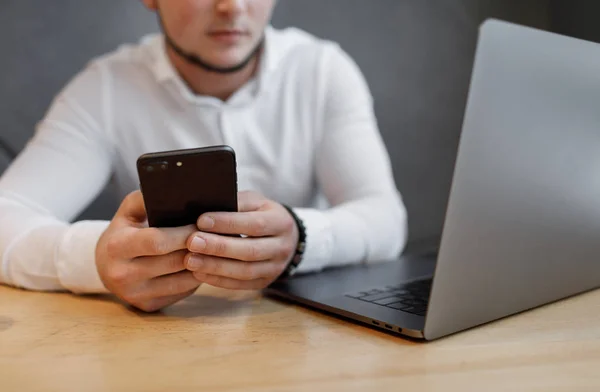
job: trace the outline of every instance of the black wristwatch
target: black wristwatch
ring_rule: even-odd
[[[284,271],[280,276],[280,278],[290,277],[295,271],[302,260],[306,247],[306,229],[302,221],[289,206],[282,204],[282,205],[290,214],[295,221],[298,229],[299,236],[297,246],[294,254],[291,260]]]

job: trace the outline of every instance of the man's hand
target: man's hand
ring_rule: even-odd
[[[197,229],[193,226],[174,228],[149,228],[147,224],[146,213],[141,193],[137,190],[126,197],[110,224],[99,240],[96,249],[96,265],[101,279],[107,289],[128,303],[144,311],[152,312],[172,304],[194,293],[201,283],[185,267],[184,261],[187,253],[186,241]]]
[[[238,196],[238,212],[204,213],[198,220],[198,231],[188,239],[187,245],[190,252],[186,258],[186,266],[199,281],[215,286],[230,289],[261,289],[273,282],[285,269],[295,252],[299,234],[294,220],[287,210],[281,205],[254,192],[240,192]],[[227,235],[245,235],[245,237],[225,236]]]

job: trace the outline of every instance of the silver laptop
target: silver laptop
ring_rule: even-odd
[[[265,293],[386,331],[419,339],[431,340],[600,287],[600,45],[543,31],[495,20],[488,20],[481,26],[465,117],[439,251],[429,256],[406,256],[391,262],[331,269],[315,274],[301,275],[272,284]]]

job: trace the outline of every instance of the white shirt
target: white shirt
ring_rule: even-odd
[[[108,225],[107,221],[71,222],[112,179],[120,198],[139,187],[135,163],[139,155],[148,152],[222,144],[233,146],[237,156],[239,190],[255,190],[273,200],[293,206],[307,227],[307,250],[298,272],[317,271],[330,266],[384,260],[397,257],[404,247],[407,235],[406,211],[393,179],[390,161],[378,130],[369,89],[358,67],[339,46],[297,29],[277,30],[267,27],[265,50],[256,76],[225,102],[212,97],[193,95],[166,57],[163,35],[146,36],[139,44],[123,46],[116,51],[94,60],[61,91],[25,149],[0,179],[0,282],[33,290],[67,290],[78,293],[106,292],[95,267],[94,252],[99,237]]]

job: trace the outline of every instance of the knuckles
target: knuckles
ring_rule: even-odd
[[[214,250],[216,255],[226,257],[228,249],[227,245],[225,241],[221,239],[218,240],[214,239],[213,242]]]
[[[120,237],[115,235],[113,236],[112,236],[106,241],[105,248],[107,256],[111,259],[119,259],[122,252],[122,241]]]
[[[286,219],[283,221],[282,225],[284,232],[288,233],[289,232],[293,231],[293,228],[294,230],[296,224],[292,217],[287,214]]]
[[[120,286],[127,285],[134,280],[133,275],[130,268],[126,265],[118,265],[116,266],[112,266],[112,268],[109,268],[106,274],[107,277],[112,283]]]
[[[261,248],[257,245],[250,245],[248,249],[247,261],[257,261],[261,260],[262,253]]]
[[[280,260],[287,261],[291,256],[294,250],[294,246],[290,243],[286,243],[281,246],[278,250],[277,259]]]
[[[251,223],[249,228],[250,234],[251,234],[258,237],[264,236],[267,232],[268,228],[268,224],[267,220],[261,217],[258,217]]]
[[[148,254],[153,255],[161,255],[166,253],[166,244],[162,234],[159,229],[155,228],[149,228],[145,230],[144,236],[141,238],[143,250],[144,248]]]
[[[248,281],[257,279],[259,276],[258,272],[251,263],[246,265],[244,265],[240,272],[240,280],[243,280]]]

